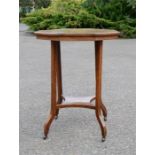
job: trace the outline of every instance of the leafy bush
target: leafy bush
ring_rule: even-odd
[[[121,31],[121,36],[123,37],[127,37],[134,38],[136,35],[136,1],[134,0],[86,0],[82,5],[88,12],[94,14],[99,17],[103,19],[107,19],[113,22],[113,28],[118,30]]]
[[[50,5],[51,1],[52,0],[35,0],[35,8],[38,8],[36,9],[41,8],[43,8],[41,7],[46,8]]]
[[[32,0],[19,0],[19,6],[20,4],[19,11],[19,20],[21,17],[25,17],[28,12],[30,12],[33,5]]]
[[[73,28],[78,28],[85,27],[83,28],[91,27],[95,28],[96,27],[102,28],[105,26],[106,28],[108,24],[109,26],[109,22],[107,19],[107,21],[103,19],[99,18],[94,15],[89,13],[87,10],[82,7],[80,2],[79,1],[69,0],[55,0],[49,8],[44,9],[44,8],[37,10],[34,12],[27,14],[27,17],[22,19],[23,22],[29,25],[31,29],[35,30],[55,28],[69,28],[69,27]]]
[[[131,18],[135,18],[136,14],[135,5],[134,1],[136,0],[87,0],[82,4],[90,13],[94,14],[99,17],[104,18],[115,21],[121,20],[127,17]]]
[[[30,29],[35,30],[47,29],[62,28],[104,28],[115,29],[121,31],[121,36],[124,37],[135,37],[135,28],[136,22],[135,18],[131,18],[131,14],[130,16],[123,16],[123,14],[117,17],[117,14],[121,13],[120,8],[118,10],[116,6],[120,6],[120,3],[118,3],[112,6],[110,4],[115,2],[116,3],[116,0],[111,0],[112,1],[108,2],[109,0],[94,0],[96,1],[89,0],[82,2],[84,1],[78,0],[53,0],[51,6],[47,8],[43,8],[30,13],[24,18],[22,19],[22,23],[23,22],[30,26]],[[114,7],[116,11],[114,11],[112,7]],[[111,13],[107,11],[110,9]],[[107,10],[103,12],[102,10]],[[120,1],[122,0],[117,0],[118,1],[122,2]],[[92,7],[92,5],[94,6],[96,7]],[[88,6],[89,3],[89,8]],[[124,9],[126,8],[121,8]]]

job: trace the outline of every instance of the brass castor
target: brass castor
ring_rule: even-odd
[[[105,140],[107,139],[103,138],[102,137],[101,142],[105,142]]]
[[[107,117],[104,117],[104,121],[107,121]]]
[[[44,135],[43,140],[46,140],[47,138],[47,136],[45,136]]]

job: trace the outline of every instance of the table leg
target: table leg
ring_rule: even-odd
[[[103,112],[104,116],[106,116],[105,109],[104,110],[101,97],[102,81],[102,43],[103,45],[102,41],[95,41],[95,56],[96,72],[96,115],[98,122],[99,123],[102,135],[102,141],[104,141],[107,133],[106,127],[105,126],[103,121],[102,123],[101,115],[101,111]]]
[[[61,104],[63,100],[65,100],[64,96],[63,98],[62,82],[62,74],[61,59],[61,48],[60,41],[58,41],[57,44],[57,50],[56,54],[57,60],[56,58],[57,62],[57,71],[56,69],[57,75],[57,83],[58,95],[58,99],[57,103],[60,104]],[[57,118],[59,113],[59,109],[57,109],[56,112],[56,118]]]
[[[54,119],[56,115],[56,58],[57,46],[57,42],[55,41],[51,41],[51,107],[50,114],[47,121],[44,125],[44,139],[48,138],[47,137],[50,126]]]
[[[101,103],[100,104],[101,105],[102,112],[104,116],[104,121],[106,121],[107,120],[107,110],[104,104],[103,103],[101,98]],[[97,60],[97,52],[95,52],[95,67],[96,67],[95,71],[96,70],[96,74],[97,74],[97,62],[98,60]],[[95,50],[98,50],[98,47],[97,47],[99,43],[97,43],[97,42],[95,43]],[[91,102],[92,100],[96,100],[96,97],[95,97],[90,101]],[[101,71],[102,71],[102,68],[101,68]],[[103,45],[100,45],[103,46]],[[102,43],[102,44],[104,44]],[[101,47],[102,48],[102,47]]]

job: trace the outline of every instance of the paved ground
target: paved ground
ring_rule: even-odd
[[[42,129],[44,121],[47,119],[50,105],[50,43],[47,41],[36,40],[34,36],[20,31],[20,155],[105,155],[135,155],[135,76],[135,40],[123,40],[105,41],[104,45],[103,84],[103,91],[102,95],[108,110],[108,119],[107,123],[108,133],[107,141],[105,143],[101,143],[101,139],[99,126],[96,120],[94,111],[83,109],[67,109],[60,111],[59,119],[53,123],[49,133],[49,137],[46,141],[42,140]],[[78,97],[94,95],[94,91],[95,87],[94,82],[95,81],[94,74],[94,59],[93,42],[63,42],[62,45],[63,50],[62,52],[64,95],[67,96],[73,96]]]
[[[19,24],[19,31],[22,32],[27,31],[29,27],[27,25],[20,23]]]

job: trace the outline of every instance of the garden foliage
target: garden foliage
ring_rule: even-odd
[[[39,9],[26,15],[26,17],[22,19],[22,22],[27,23],[25,24],[29,25],[32,30],[50,29],[61,28],[104,28],[115,29],[120,31],[122,37],[128,37],[132,38],[135,37],[136,29],[136,24],[135,3],[132,2],[136,0],[53,0],[50,6],[51,7]]]

